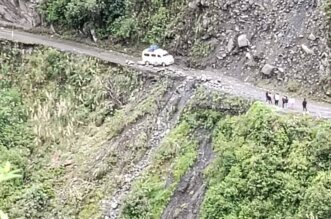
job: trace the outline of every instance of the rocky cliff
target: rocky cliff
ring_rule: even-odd
[[[17,26],[27,29],[40,25],[41,21],[36,9],[36,7],[39,1],[37,0],[0,0],[0,25],[11,25],[15,24]]]
[[[204,0],[191,1],[182,15],[183,19],[174,30],[174,41],[173,46],[174,50],[183,55],[193,54],[198,57],[191,59],[189,65],[218,68],[220,72],[239,77],[247,81],[255,81],[259,79],[266,79],[274,85],[282,85],[293,91],[304,89],[309,90],[310,94],[321,92],[330,96],[330,75],[328,59],[329,54],[328,41],[328,25],[324,8],[326,1],[311,0]]]

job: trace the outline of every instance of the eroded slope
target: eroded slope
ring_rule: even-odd
[[[0,0],[0,24],[5,26],[9,25],[13,25],[25,28],[26,29],[30,29],[37,26],[41,24],[41,20],[40,17],[37,12],[37,6],[38,0]]]

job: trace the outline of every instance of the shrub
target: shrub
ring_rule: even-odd
[[[213,146],[217,157],[206,173],[209,184],[201,212],[201,218],[306,218],[312,216],[319,218],[330,218],[330,200],[330,166],[331,160],[329,154],[331,136],[326,134],[331,130],[329,121],[321,123],[312,119],[300,118],[300,119],[289,116],[282,117],[274,113],[260,104],[255,104],[246,115],[229,118],[220,121],[213,140]]]
[[[208,56],[212,52],[213,48],[210,44],[200,41],[195,41],[194,45],[192,47],[190,52],[190,56],[194,57],[195,58],[203,58]]]

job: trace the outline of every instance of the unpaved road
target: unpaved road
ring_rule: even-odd
[[[217,90],[221,90],[230,94],[256,100],[264,101],[265,97],[265,90],[243,82],[233,78],[225,76],[220,72],[216,70],[197,70],[184,68],[180,66],[174,65],[168,68],[150,67],[141,66],[134,64],[129,67],[142,72],[147,72],[155,74],[162,74],[174,76],[179,76],[194,77],[205,82],[203,84]],[[29,44],[38,44],[55,48],[60,50],[94,57],[117,64],[125,66],[127,60],[138,62],[139,58],[120,53],[118,52],[110,51],[70,41],[60,39],[56,39],[49,36],[44,36],[23,32],[23,31],[0,28],[0,39],[4,39]],[[326,118],[331,118],[331,104],[313,102],[308,100],[308,110],[310,115]],[[296,103],[289,109],[274,108],[277,110],[284,112],[302,112],[302,107],[301,103],[303,98],[296,97]]]

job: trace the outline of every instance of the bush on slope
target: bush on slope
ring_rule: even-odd
[[[331,218],[331,134],[331,122],[314,121],[313,119],[278,115],[257,103],[246,115],[231,117],[220,121],[213,140],[213,145],[217,158],[209,168],[207,175],[209,186],[201,211],[201,218],[205,219],[220,218],[308,218],[314,217],[322,219]]]

